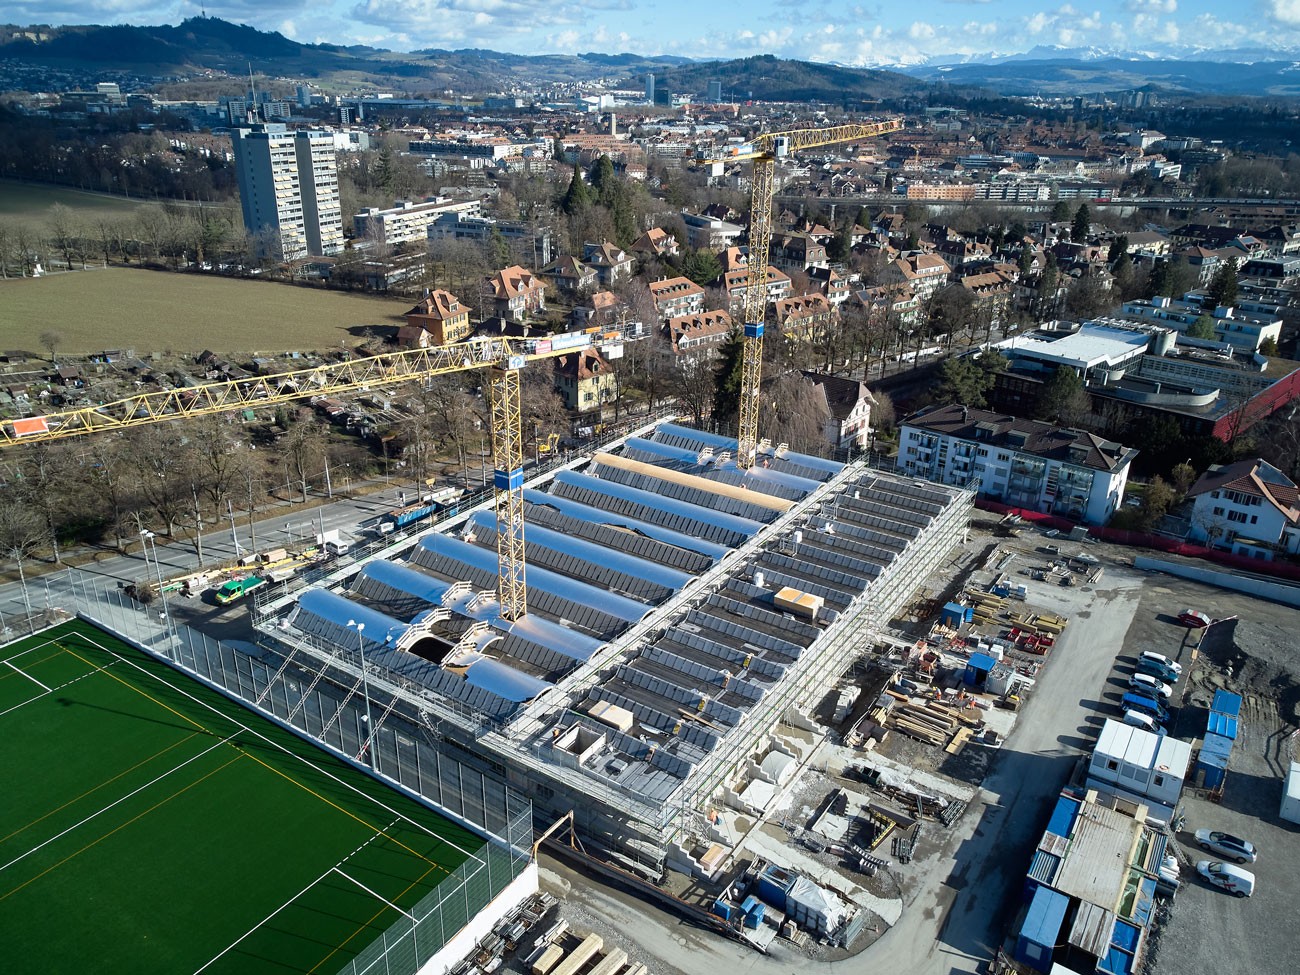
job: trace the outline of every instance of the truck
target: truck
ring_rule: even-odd
[[[262,576],[251,575],[246,577],[229,581],[219,588],[215,595],[216,601],[223,606],[242,598],[259,588],[267,584],[268,580]]]
[[[402,528],[428,517],[434,513],[439,507],[438,503],[431,501],[427,502],[421,501],[394,509],[383,515],[380,520],[381,532],[386,533],[395,529]],[[383,525],[389,526],[386,530]]]

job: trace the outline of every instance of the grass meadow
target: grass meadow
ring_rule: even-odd
[[[0,179],[0,220],[26,223],[35,231],[43,231],[51,206],[62,204],[75,212],[79,218],[91,221],[103,216],[116,217],[128,215],[145,201],[51,185]]]
[[[363,327],[402,324],[410,301],[312,289],[268,281],[112,267],[48,275],[42,278],[0,280],[0,349],[41,352],[40,335],[50,330],[60,334],[59,354],[74,354],[126,348],[144,352],[198,353],[206,349],[219,353],[305,351],[358,345]]]

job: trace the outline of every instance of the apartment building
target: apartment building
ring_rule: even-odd
[[[358,239],[372,241],[381,246],[397,246],[405,244],[416,244],[423,246],[427,242],[430,228],[442,213],[453,213],[471,217],[479,216],[481,208],[480,200],[456,202],[444,197],[428,199],[422,202],[397,201],[392,209],[368,208],[353,216],[355,235]]]
[[[1269,314],[1249,314],[1238,308],[1220,306],[1211,313],[1215,340],[1248,352],[1257,352],[1266,341],[1278,342],[1281,336],[1282,318]],[[1124,316],[1144,322],[1156,322],[1183,334],[1206,313],[1198,301],[1176,300],[1165,297],[1157,297],[1152,299],[1140,299],[1124,302],[1121,311]]]
[[[716,355],[718,349],[727,339],[734,327],[734,323],[727,311],[718,310],[671,317],[664,326],[664,332],[669,341],[673,353],[679,361]]]
[[[501,270],[489,278],[487,284],[488,293],[493,303],[494,314],[503,319],[520,323],[530,316],[545,311],[545,286],[531,271],[516,265]]]
[[[469,318],[469,309],[453,293],[440,289],[428,292],[406,315],[407,324],[398,329],[398,344],[407,347],[419,347],[439,346],[461,341],[469,337],[472,330]]]
[[[744,230],[740,226],[706,214],[698,214],[682,211],[681,217],[687,227],[688,245],[695,249],[719,250],[733,245]]]
[[[871,432],[870,421],[875,400],[866,384],[862,381],[804,370],[802,375],[814,383],[824,396],[828,409],[828,416],[823,433],[831,447],[863,449],[869,445]]]
[[[680,249],[676,238],[659,227],[654,227],[647,231],[631,245],[631,249],[633,253],[643,257],[669,257],[676,256]]]
[[[245,229],[259,240],[265,251],[278,260],[296,260],[309,256],[335,256],[343,250],[343,233],[335,151],[331,132],[308,130],[290,131],[283,123],[270,123],[232,129],[231,135]]]
[[[660,319],[666,321],[677,316],[698,314],[703,311],[705,293],[704,289],[686,277],[678,276],[650,283],[648,287],[653,304]]]
[[[573,411],[588,411],[598,409],[617,398],[617,386],[615,372],[596,349],[584,349],[556,358],[555,363],[555,386],[564,400],[566,408]]]
[[[1058,515],[1090,524],[1104,524],[1121,502],[1131,465],[1138,451],[1085,432],[957,405],[950,405],[908,416],[900,426],[899,467],[911,474],[944,483],[964,486],[977,479],[979,495],[1018,507]]]
[[[777,301],[774,306],[775,322],[780,333],[790,342],[805,343],[816,341],[825,335],[835,317],[835,312],[825,296],[818,292],[794,296]]]
[[[584,243],[583,262],[596,272],[601,287],[614,287],[632,278],[635,272],[635,261],[631,255],[616,245],[607,241],[599,243]]]

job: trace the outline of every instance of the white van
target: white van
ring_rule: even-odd
[[[349,542],[340,539],[338,540],[327,540],[324,544],[324,548],[327,553],[336,556],[342,556],[348,554],[350,547]]]
[[[1218,861],[1202,860],[1197,863],[1197,871],[1208,883],[1238,897],[1248,897],[1252,895],[1255,884],[1255,875],[1251,872],[1235,865]]]
[[[1138,656],[1138,662],[1147,661],[1151,663],[1158,664],[1180,675],[1182,671],[1182,665],[1165,655],[1152,651],[1147,651],[1142,651]]]

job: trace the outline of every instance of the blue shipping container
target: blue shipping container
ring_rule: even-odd
[[[780,867],[772,865],[765,869],[758,879],[756,892],[758,897],[779,910],[785,911],[787,894],[796,877]]]
[[[1242,704],[1242,699],[1241,695],[1222,690],[1217,690],[1212,700],[1211,710],[1234,717],[1239,717]]]
[[[1016,960],[1026,963],[1041,972],[1048,972],[1052,966],[1054,946],[1058,943],[1061,929],[1069,904],[1069,899],[1065,894],[1040,886],[1035,893],[1018,936],[1015,951]]]

